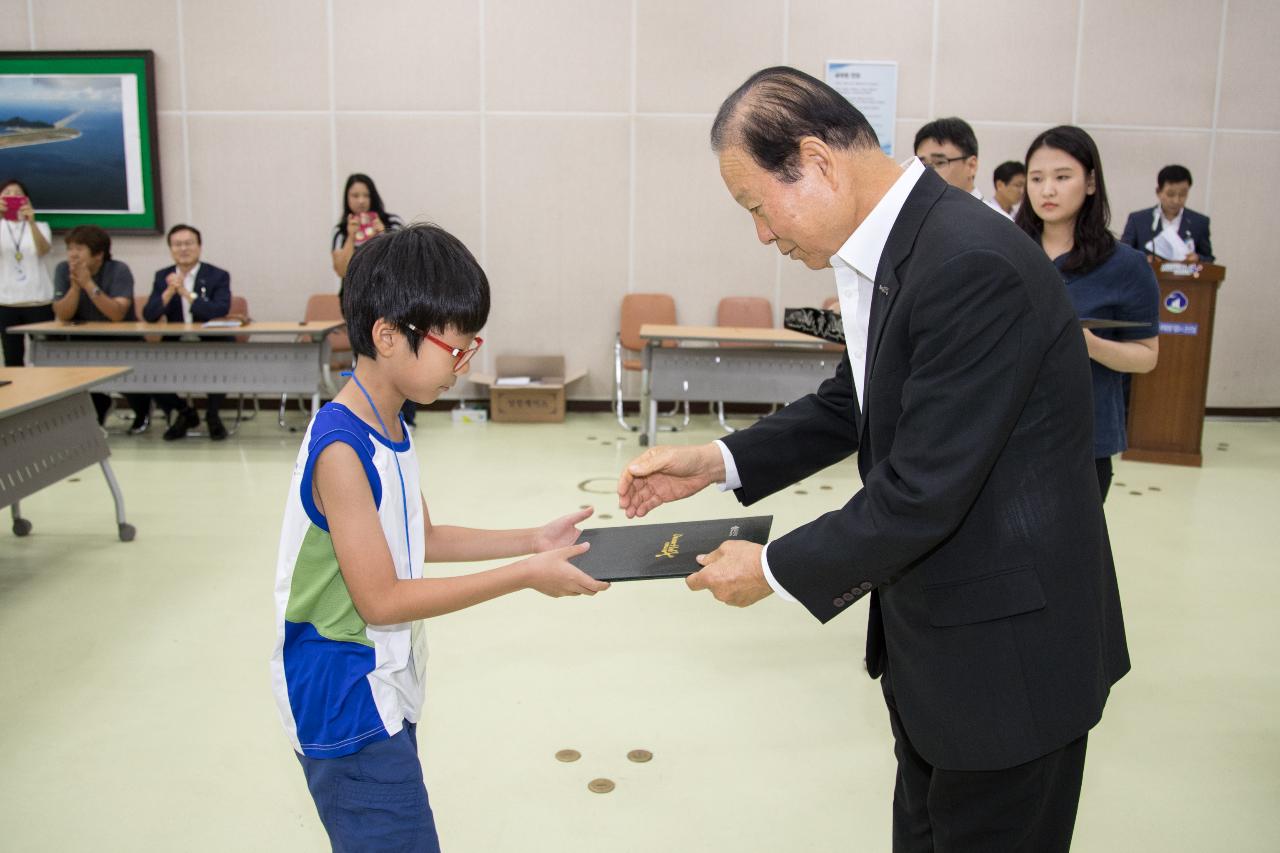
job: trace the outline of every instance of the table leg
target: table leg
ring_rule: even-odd
[[[136,535],[136,528],[126,522],[124,503],[122,492],[111,468],[108,461],[104,459],[99,462],[113,497],[120,541],[132,541]]]
[[[656,444],[657,421],[657,405],[652,396],[651,382],[653,354],[653,342],[647,342],[643,354],[643,365],[641,382],[642,388],[640,403],[640,417],[644,420],[640,438],[640,446],[651,446]]]
[[[31,522],[21,516],[20,506],[20,502],[14,502],[11,507],[12,524],[12,528],[14,535],[21,537],[28,535],[32,530],[32,526]]]

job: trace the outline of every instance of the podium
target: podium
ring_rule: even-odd
[[[1150,373],[1132,375],[1127,427],[1128,447],[1122,459],[1199,467],[1202,463],[1201,447],[1217,291],[1225,278],[1225,268],[1211,264],[1183,264],[1151,259],[1160,289],[1158,366]]]

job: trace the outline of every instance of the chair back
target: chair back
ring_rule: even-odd
[[[720,300],[717,311],[717,326],[756,328],[773,328],[773,315],[771,303],[768,299],[757,297],[727,297]]]
[[[629,350],[638,351],[644,349],[645,341],[640,336],[640,327],[647,324],[676,325],[676,308],[674,300],[669,294],[628,294],[624,297],[621,308],[620,335],[623,347]]]
[[[249,318],[249,306],[246,298],[242,296],[232,295],[230,304],[229,315],[247,319]],[[249,341],[249,335],[238,335],[233,339],[240,344]]]
[[[304,318],[304,322],[343,320],[340,299],[336,294],[313,294],[307,301]],[[351,351],[351,347],[345,327],[332,331],[327,337],[333,353],[343,353]]]
[[[773,328],[773,314],[771,302],[767,299],[759,297],[727,297],[720,300],[717,310],[717,325],[722,327]],[[749,347],[753,344],[741,342],[721,342],[720,347]]]

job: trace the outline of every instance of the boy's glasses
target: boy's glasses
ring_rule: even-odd
[[[474,345],[466,349],[454,347],[427,332],[420,330],[411,323],[406,326],[416,334],[449,352],[456,359],[453,369],[455,373],[459,371],[468,364],[483,343],[483,338],[477,336],[474,340]]]

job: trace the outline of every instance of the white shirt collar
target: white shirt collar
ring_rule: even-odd
[[[853,269],[868,280],[874,281],[881,257],[891,231],[910,193],[924,173],[925,167],[918,158],[914,157],[902,164],[905,170],[829,262],[834,266],[845,266]]]
[[[184,286],[188,286],[188,289],[192,289],[191,285],[193,284],[201,266],[201,262],[197,262],[184,277]]]
[[[1180,231],[1185,208],[1179,212],[1178,216],[1171,220],[1166,220],[1161,207],[1158,205],[1154,208],[1152,228],[1154,233],[1159,233],[1166,224],[1173,227],[1175,231]]]
[[[983,195],[980,190],[975,187],[970,193],[973,197],[981,201],[985,200]]]

